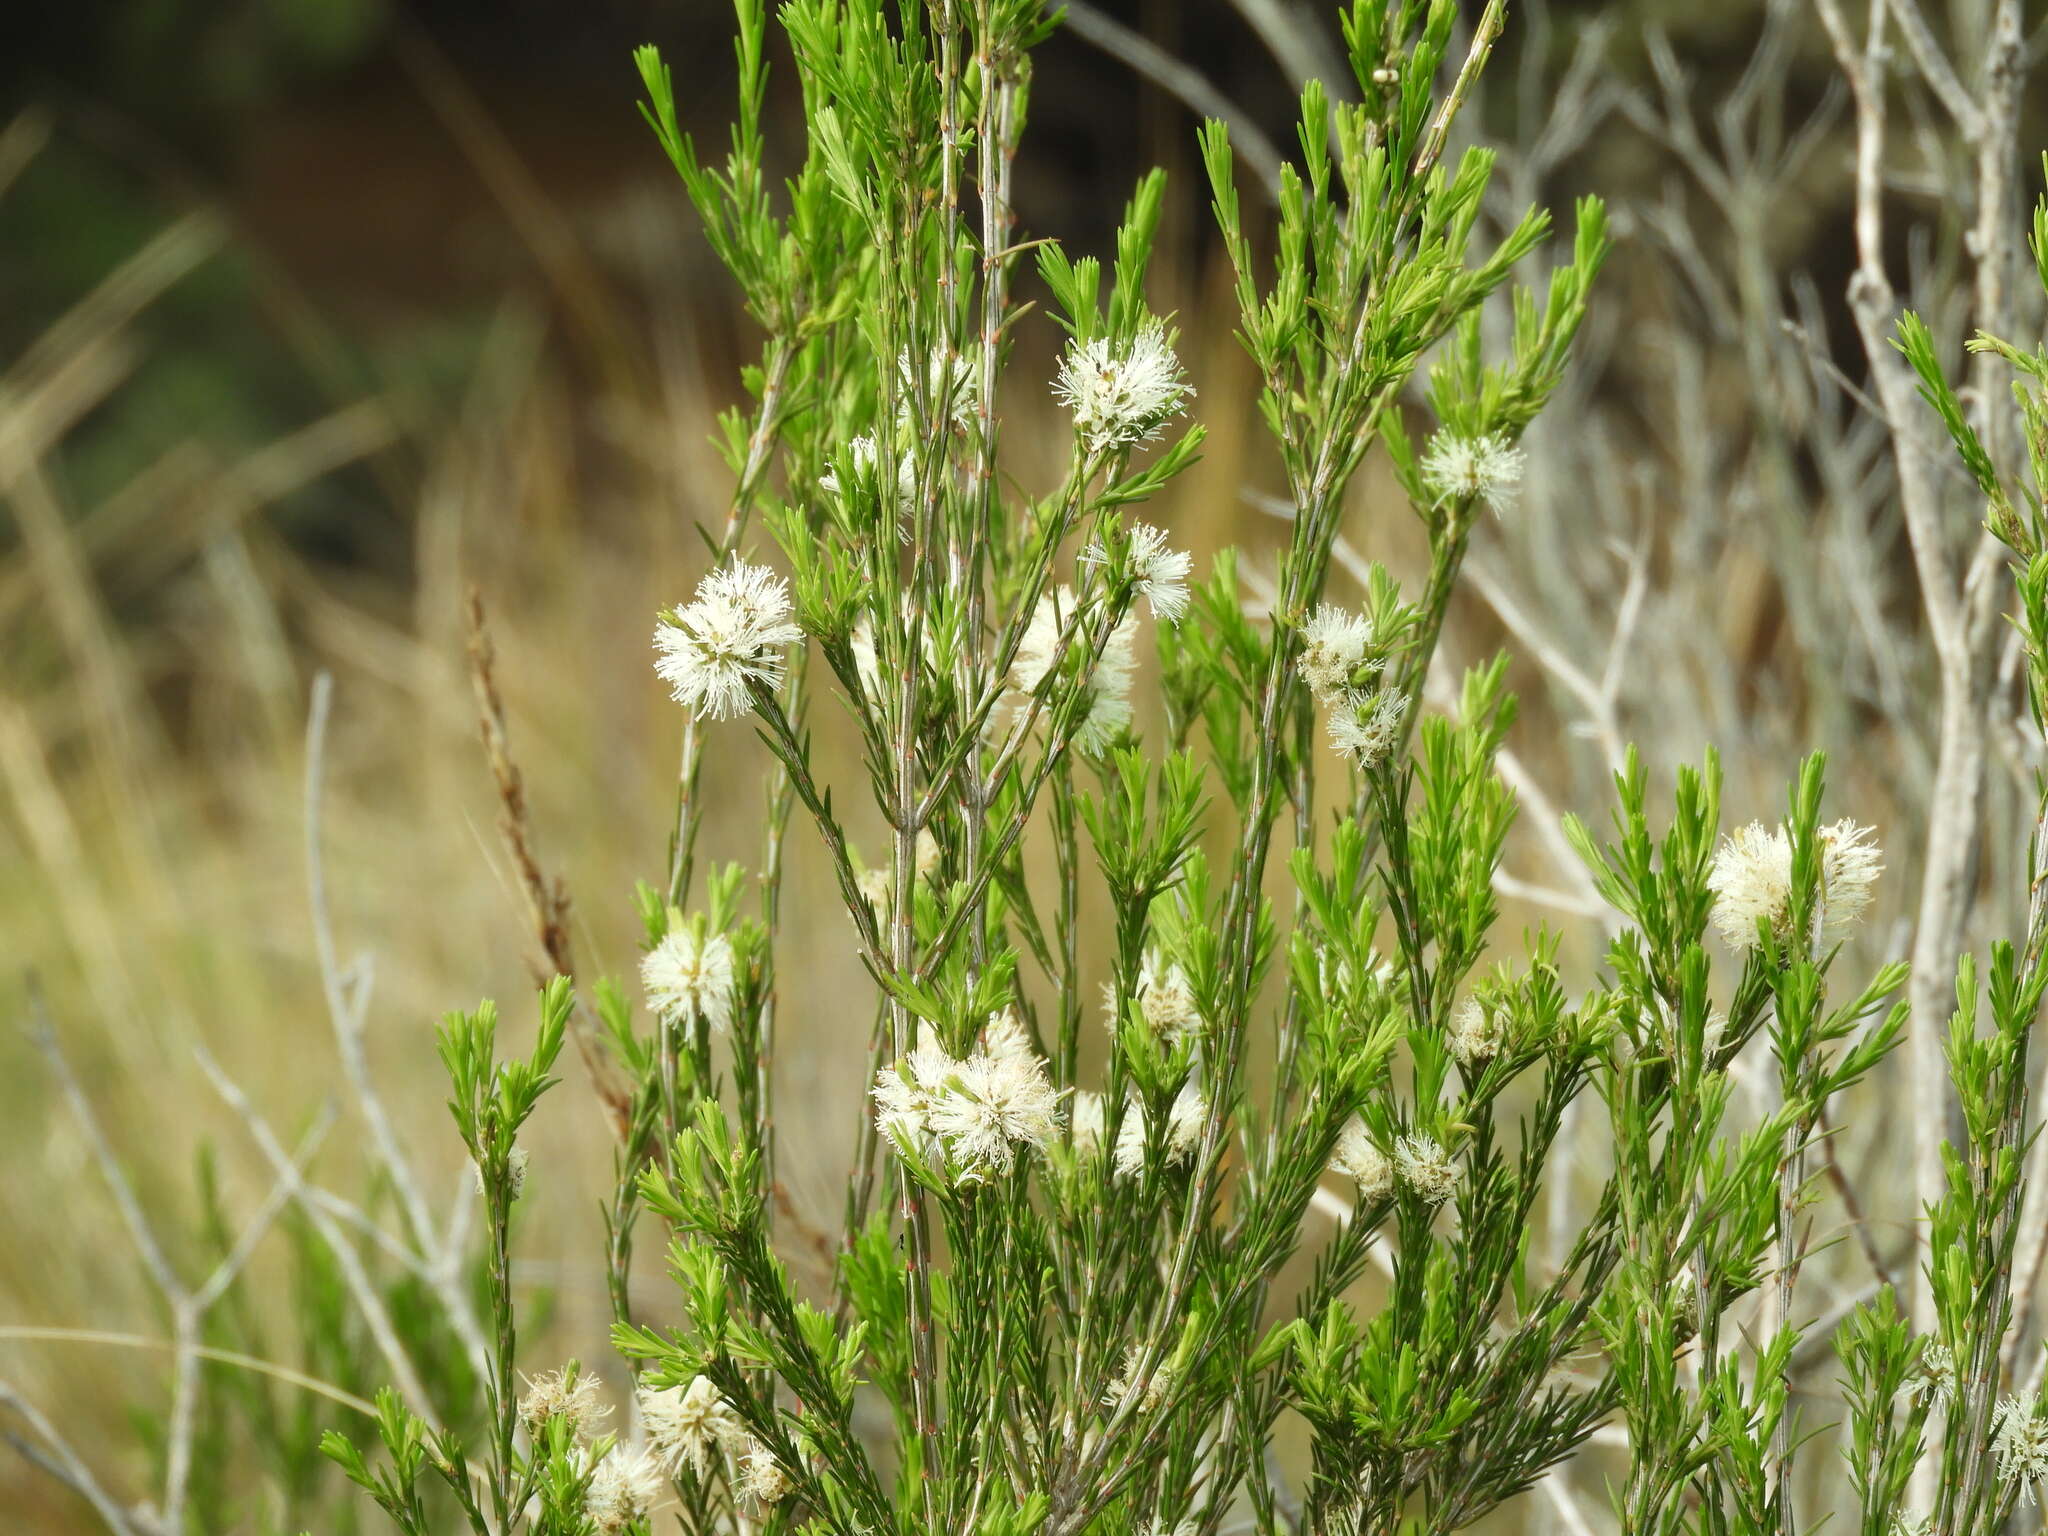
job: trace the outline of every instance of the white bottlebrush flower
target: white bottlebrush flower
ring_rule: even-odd
[[[726,719],[746,712],[754,683],[774,689],[782,682],[785,648],[803,638],[794,622],[786,582],[767,568],[736,561],[704,577],[692,602],[664,617],[655,630],[656,671],[671,686],[672,696],[696,718]]]
[[[714,1032],[725,1032],[731,1027],[735,998],[735,959],[732,947],[725,935],[709,933],[694,923],[673,924],[660,942],[643,957],[640,973],[649,1002],[666,1021],[684,1023],[701,1016]]]
[[[878,914],[885,916],[892,911],[894,880],[889,864],[885,862],[874,866],[861,868],[855,876],[856,888]],[[918,833],[915,846],[915,870],[919,880],[929,880],[937,874],[941,866],[943,851],[938,839],[928,827]]]
[[[1824,939],[1839,938],[1862,917],[1869,904],[1878,874],[1882,873],[1882,849],[1876,842],[1874,829],[1843,819],[1820,828],[1823,917]]]
[[[980,409],[978,356],[971,352],[950,355],[941,351],[931,354],[926,365],[924,385],[929,389],[934,408],[942,406],[953,428],[964,430],[972,425]],[[918,370],[906,349],[899,353],[898,364],[905,409],[909,406],[911,394],[919,387]]]
[[[1006,1007],[988,1016],[980,1033],[980,1049],[992,1058],[1025,1063],[1035,1067],[1038,1063],[1038,1053],[1014,1008]]]
[[[1790,842],[1782,828],[1766,828],[1761,822],[1752,822],[1724,837],[1713,859],[1707,883],[1714,896],[1713,923],[1730,948],[1744,952],[1757,946],[1760,921],[1776,929],[1784,920],[1791,898],[1792,858]]]
[[[1133,557],[1136,570],[1136,590],[1146,601],[1155,618],[1176,625],[1189,605],[1188,579],[1194,560],[1189,553],[1168,547],[1166,533],[1156,528],[1143,524],[1133,527]]]
[[[741,1502],[757,1506],[771,1506],[780,1502],[791,1492],[793,1484],[786,1471],[767,1448],[757,1441],[749,1441],[739,1458],[732,1491]]]
[[[1440,500],[1481,501],[1498,516],[1511,508],[1517,496],[1523,471],[1523,452],[1495,433],[1470,438],[1439,430],[1432,438],[1420,466],[1423,482]]]
[[[849,636],[849,647],[854,658],[856,675],[862,690],[869,700],[879,700],[882,696],[882,679],[875,638],[874,622],[872,616],[864,613],[855,624]]]
[[[879,1131],[904,1146],[919,1147],[933,1134],[929,1119],[933,1104],[948,1091],[948,1085],[962,1065],[941,1048],[926,1032],[904,1061],[879,1069],[873,1091]]]
[[[896,456],[896,514],[901,518],[915,506],[917,497],[917,467],[911,452],[899,451]],[[862,434],[853,438],[848,445],[847,459],[856,475],[868,478],[877,477],[879,470],[879,444],[875,434]],[[842,493],[842,482],[836,470],[828,470],[819,477],[819,487],[835,497]]]
[[[518,1405],[518,1415],[529,1436],[537,1436],[548,1422],[558,1417],[570,1419],[573,1432],[581,1435],[597,1420],[611,1412],[600,1400],[601,1386],[595,1374],[575,1370],[571,1371],[548,1371],[525,1378],[526,1390]]]
[[[1137,1409],[1145,1414],[1154,1411],[1170,1396],[1178,1380],[1178,1372],[1169,1360],[1162,1358],[1157,1361],[1138,1398]],[[1120,1407],[1132,1393],[1142,1354],[1136,1345],[1127,1350],[1116,1378],[1108,1385],[1103,1394],[1103,1404],[1113,1409]]]
[[[507,1173],[510,1197],[516,1203],[523,1195],[530,1164],[530,1156],[527,1148],[515,1146],[507,1156]],[[471,1158],[470,1167],[473,1182],[479,1196],[487,1194],[482,1168]]]
[[[615,1446],[598,1461],[585,1491],[585,1511],[601,1536],[615,1536],[637,1520],[645,1520],[665,1493],[666,1479],[656,1455],[646,1447]]]
[[[1993,1448],[1997,1458],[1997,1476],[2002,1483],[2019,1482],[2022,1501],[2032,1503],[2036,1483],[2048,1474],[2048,1421],[2038,1416],[2039,1403],[2035,1393],[2022,1396],[2008,1395],[2000,1400],[1993,1414]]]
[[[1101,755],[1125,733],[1132,719],[1130,695],[1135,664],[1136,619],[1128,614],[1110,634],[1086,683],[1085,710],[1072,738],[1073,745],[1086,754]],[[1018,694],[1030,694],[1042,684],[1058,656],[1061,635],[1075,611],[1076,598],[1070,589],[1062,587],[1041,597],[1021,641],[1011,670],[1010,687]],[[1068,660],[1072,661],[1083,641],[1078,634],[1068,648]]]
[[[708,1378],[699,1374],[685,1387],[654,1388],[643,1384],[637,1394],[642,1418],[655,1454],[672,1473],[687,1465],[701,1479],[709,1474],[714,1453],[742,1442],[745,1432],[736,1413]]]
[[[1156,948],[1145,951],[1136,985],[1136,995],[1142,1017],[1152,1030],[1172,1044],[1200,1035],[1206,1026],[1185,969],[1177,962],[1170,961]]]
[[[1208,1112],[1207,1101],[1191,1079],[1180,1088],[1169,1110],[1162,1151],[1164,1166],[1177,1168],[1190,1160],[1200,1143]],[[1125,1106],[1114,1150],[1113,1163],[1118,1175],[1131,1175],[1143,1170],[1149,1133],[1144,1099],[1133,1097]]]
[[[943,1141],[965,1180],[1006,1173],[1013,1167],[1017,1148],[1042,1148],[1058,1135],[1060,1097],[1037,1054],[1027,1048],[999,1056],[978,1050],[964,1062],[926,1112],[928,1128]]]
[[[1060,587],[1039,597],[1012,663],[1009,685],[1015,692],[1027,694],[1035,691],[1051,671],[1059,657],[1062,635],[1074,614],[1077,600],[1070,588]],[[1069,655],[1080,640],[1078,633],[1069,647]]]
[[[1713,923],[1725,942],[1739,952],[1757,947],[1759,923],[1766,923],[1783,939],[1789,921],[1792,889],[1792,849],[1789,833],[1781,826],[1772,829],[1754,821],[1725,837],[1716,853],[1707,880],[1714,897]],[[1822,943],[1842,938],[1867,908],[1875,881],[1881,869],[1881,852],[1870,829],[1845,819],[1819,829],[1821,874],[1820,907]]]
[[[962,1060],[956,1060],[926,1036],[902,1063],[881,1069],[874,1087],[878,1128],[900,1146],[929,1154],[943,1149],[961,1180],[970,1182],[1012,1169],[1018,1148],[1043,1148],[1059,1134],[1060,1095],[1022,1028],[1006,1010],[992,1017],[985,1033],[987,1043]]]
[[[1178,414],[1193,391],[1187,384],[1164,327],[1154,319],[1143,324],[1127,346],[1119,350],[1107,337],[1070,345],[1062,361],[1054,387],[1055,396],[1072,412],[1076,432],[1091,455],[1126,449],[1156,436],[1167,420]]]
[[[1137,1536],[1198,1536],[1201,1528],[1199,1522],[1185,1519],[1177,1524],[1164,1519],[1156,1519],[1142,1526],[1137,1528]]]
[[[1130,572],[1135,592],[1146,600],[1155,618],[1174,625],[1184,616],[1190,601],[1187,583],[1193,562],[1191,554],[1170,548],[1166,532],[1144,523],[1130,528]],[[1100,543],[1090,545],[1081,555],[1082,563],[1108,566],[1110,562],[1107,552]]]
[[[1921,1356],[1921,1388],[1932,1401],[1938,1404],[1952,1403],[1956,1397],[1957,1367],[1953,1352],[1948,1346],[1938,1340],[1930,1338],[1924,1343]]]
[[[1394,1177],[1393,1166],[1374,1141],[1369,1128],[1361,1117],[1354,1115],[1341,1131],[1329,1164],[1331,1170],[1350,1179],[1357,1185],[1360,1195],[1368,1201],[1382,1199],[1392,1192]]]
[[[1447,1035],[1448,1049],[1461,1065],[1468,1069],[1499,1054],[1505,1039],[1505,1019],[1502,1011],[1475,998],[1468,998],[1454,1011]]]
[[[1724,1010],[1713,1009],[1705,1021],[1702,1030],[1702,1052],[1710,1059],[1720,1051],[1726,1034],[1728,1021]]]
[[[1176,1166],[1186,1163],[1199,1147],[1209,1112],[1208,1102],[1191,1078],[1178,1092],[1169,1110],[1165,1150],[1168,1163]]]
[[[1384,761],[1397,742],[1409,703],[1405,696],[1391,691],[1348,690],[1332,699],[1327,731],[1332,745],[1363,769],[1370,769]]]
[[[1426,1134],[1410,1134],[1398,1138],[1394,1152],[1394,1163],[1400,1179],[1425,1203],[1438,1204],[1449,1198],[1456,1188],[1458,1173],[1455,1161],[1439,1142]]]
[[[1376,636],[1371,620],[1326,602],[1302,627],[1303,646],[1295,665],[1314,697],[1327,704],[1363,681],[1359,675],[1372,653]]]
[[[1071,1106],[1072,1143],[1076,1153],[1084,1156],[1094,1154],[1100,1150],[1106,1127],[1106,1107],[1101,1093],[1090,1090],[1077,1090],[1073,1096]]]
[[[1087,712],[1073,734],[1073,745],[1088,755],[1102,755],[1127,733],[1134,715],[1130,699],[1135,662],[1136,619],[1128,614],[1109,636],[1088,682]]]
[[[772,686],[779,684],[784,664],[783,648],[802,639],[802,632],[794,622],[786,583],[768,568],[736,561],[705,576],[692,602],[663,617],[656,630],[657,672],[670,683],[673,696],[696,716],[720,719],[743,713],[748,706],[750,681]]]

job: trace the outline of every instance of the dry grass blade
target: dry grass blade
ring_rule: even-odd
[[[13,184],[40,153],[49,140],[50,122],[48,114],[35,108],[18,113],[0,133],[0,196],[4,196]]]
[[[549,880],[535,853],[523,777],[510,751],[504,707],[496,680],[496,659],[480,591],[472,585],[467,600],[468,657],[482,741],[500,801],[500,830],[513,862],[527,907],[539,956],[534,966],[536,980],[575,975],[569,924],[571,902],[566,885],[559,877]],[[572,1020],[572,1033],[599,1102],[617,1139],[628,1135],[632,1114],[631,1097],[588,1009],[579,1001]]]

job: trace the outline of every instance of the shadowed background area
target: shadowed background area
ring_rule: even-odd
[[[404,1142],[447,1204],[468,1177],[444,1116],[430,1030],[437,1013],[496,995],[515,1041],[531,1030],[528,916],[503,844],[465,656],[466,590],[481,592],[538,853],[573,895],[572,939],[588,973],[631,977],[637,953],[632,884],[663,869],[680,720],[648,666],[653,613],[687,594],[731,482],[709,439],[758,340],[637,111],[632,45],[658,42],[699,141],[721,145],[733,95],[730,15],[713,1],[124,0],[18,10],[0,54],[0,990],[0,1379],[62,1421],[127,1489],[146,1488],[161,1439],[164,1317],[94,1160],[110,1148],[180,1271],[197,1278],[271,1181],[249,1124],[196,1063],[203,1050],[287,1144],[317,1132],[323,1173],[362,1157],[353,1100],[324,1133],[316,1112],[344,1083],[315,948],[324,922],[349,987],[366,987],[364,1050]],[[1774,813],[1798,751],[1841,746],[1832,791],[1862,819],[1899,828],[1883,918],[1904,912],[1928,748],[1910,700],[1927,667],[1878,438],[1835,372],[1861,373],[1840,298],[1850,266],[1843,114],[1819,34],[1779,4],[1518,5],[1470,126],[1503,148],[1499,206],[1607,195],[1623,236],[1575,382],[1532,441],[1527,518],[1486,534],[1445,648],[1460,665],[1508,646],[1526,709],[1510,745],[1557,809],[1603,819],[1618,742],[1637,738],[1660,771],[1718,739],[1731,762],[1730,818]],[[1101,254],[1135,177],[1153,163],[1171,173],[1152,302],[1177,314],[1209,446],[1158,512],[1195,554],[1272,544],[1271,472],[1193,152],[1194,114],[1115,53],[1064,30],[1037,55],[1017,200],[1023,230]],[[834,1219],[865,1049],[869,989],[816,848],[792,838],[785,1033],[777,1083],[792,1230]],[[551,1346],[595,1354],[608,1313],[596,1259],[610,1144],[575,1066],[542,1111],[520,1252]],[[1150,41],[1284,146],[1294,86],[1245,5],[1136,0],[1091,8],[1098,36]],[[348,1324],[296,1341],[278,1317],[337,1288],[303,1216],[286,1215],[220,1348],[272,1353],[357,1394],[381,1378]],[[1039,487],[1065,450],[1049,391],[1057,332],[1028,320],[1002,409],[1008,472]],[[764,757],[737,726],[708,757],[706,856],[755,860]],[[1512,858],[1508,931],[1580,900],[1538,804]],[[0,1494],[18,1531],[79,1530],[83,1506],[0,1449]],[[1381,477],[1366,477],[1357,542],[1401,573],[1421,548]],[[338,1409],[280,1388],[277,1433],[317,1482],[306,1436]],[[801,125],[786,56],[774,54],[770,148],[789,162]],[[1933,216],[1910,260],[1937,292],[1954,231]],[[323,755],[308,764],[306,699],[321,671],[335,688]],[[226,1503],[235,1530],[287,1529],[280,1503]],[[60,1091],[44,1030],[96,1113],[90,1133]],[[826,707],[819,736],[854,786],[853,736]],[[206,1391],[253,1390],[224,1364]],[[238,1448],[201,1446],[225,1481]],[[640,1272],[660,1317],[659,1253]]]

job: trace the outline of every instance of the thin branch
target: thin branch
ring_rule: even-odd
[[[351,996],[345,985],[330,917],[323,857],[322,816],[326,744],[333,697],[333,676],[322,670],[313,681],[307,723],[303,784],[304,842],[310,912],[322,985],[339,1057],[382,1167],[391,1179],[418,1247],[429,1252],[434,1238],[432,1218],[368,1068],[363,1020],[368,996],[367,975]]]
[[[6,1382],[0,1382],[0,1409],[9,1409],[25,1421],[48,1449],[39,1451],[33,1444],[10,1432],[0,1432],[0,1436],[48,1475],[86,1500],[115,1536],[134,1536],[149,1529],[127,1512],[101,1486],[89,1468],[45,1416]]]
[[[1563,1467],[1554,1467],[1540,1479],[1540,1485],[1550,1500],[1553,1507],[1569,1536],[1594,1536],[1594,1532],[1576,1498],[1567,1485]]]
[[[280,1179],[286,1182],[331,1252],[402,1397],[419,1417],[438,1429],[438,1415],[396,1331],[389,1314],[354,1245],[343,1234],[326,1208],[314,1199],[270,1127],[254,1109],[243,1092],[204,1049],[197,1052],[199,1063],[222,1100],[242,1121]]]
[[[1272,141],[1242,109],[1222,93],[1207,77],[1084,0],[1066,0],[1062,15],[1069,30],[1173,96],[1199,117],[1220,119],[1228,126],[1232,143],[1260,183],[1271,203],[1279,202],[1282,157]]]
[[[255,1213],[247,1222],[232,1249],[220,1260],[215,1269],[193,1294],[194,1309],[203,1314],[215,1304],[246,1267],[258,1245],[292,1197],[291,1183],[279,1178]],[[308,1165],[334,1123],[337,1114],[332,1101],[323,1104],[294,1155],[295,1169]]]
[[[377,1415],[376,1405],[328,1382],[285,1365],[237,1351],[202,1345],[191,1352],[210,1362],[236,1366],[318,1395],[372,1419]],[[81,1343],[170,1353],[177,1347],[174,1343],[145,1335],[101,1330],[0,1324],[0,1340]]]
[[[1869,1222],[1854,1188],[1840,1164],[1827,1115],[1824,1108],[1820,1119],[1821,1141],[1825,1172],[1843,1205],[1848,1221],[1873,1275],[1880,1285],[1897,1291],[1897,1284],[1889,1266],[1877,1248],[1870,1230]]]
[[[32,977],[29,982],[30,1034],[34,1042],[48,1059],[77,1121],[90,1144],[132,1240],[157,1288],[174,1303],[188,1294],[161,1247],[124,1172],[56,1038],[39,984]]]
[[[1335,49],[1321,25],[1298,4],[1287,4],[1280,0],[1230,0],[1233,7],[1258,36],[1297,92],[1311,78],[1324,84],[1332,101],[1350,99],[1357,93],[1345,58]]]
[[[304,831],[309,899],[318,962],[337,1052],[380,1163],[395,1188],[422,1265],[421,1276],[435,1292],[476,1370],[485,1370],[491,1354],[462,1274],[462,1252],[439,1245],[435,1217],[379,1094],[368,1063],[365,1024],[371,972],[366,959],[353,969],[353,986],[340,967],[327,899],[322,830],[326,745],[333,695],[332,676],[323,670],[314,680],[308,714],[304,776]]]
[[[1962,84],[1946,54],[1934,36],[1917,0],[1889,0],[1890,8],[1922,78],[1952,117],[1967,142],[1975,143],[1985,130],[1985,115],[1979,104]]]

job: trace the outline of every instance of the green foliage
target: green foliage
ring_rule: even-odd
[[[1433,1530],[1469,1525],[1582,1441],[1614,1398],[1554,1380],[1584,1345],[1619,1248],[1612,1194],[1552,1273],[1532,1272],[1526,1234],[1567,1110],[1604,1070],[1615,999],[1566,997],[1550,937],[1472,986],[1498,912],[1492,887],[1515,806],[1492,765],[1515,715],[1503,659],[1469,677],[1456,719],[1411,723],[1482,496],[1498,507],[1517,438],[1556,383],[1606,241],[1594,202],[1544,304],[1516,294],[1511,357],[1485,360],[1476,317],[1548,227],[1534,209],[1491,251],[1469,252],[1492,160],[1477,150],[1442,165],[1447,129],[1502,22],[1496,5],[1462,63],[1451,52],[1455,5],[1354,6],[1344,19],[1361,100],[1306,89],[1269,271],[1251,254],[1220,124],[1201,143],[1262,403],[1295,509],[1270,623],[1247,612],[1229,556],[1189,600],[1189,561],[1128,513],[1195,464],[1198,424],[1151,448],[1187,404],[1172,329],[1148,310],[1144,281],[1167,190],[1156,172],[1132,194],[1109,266],[1039,241],[1035,264],[1067,343],[1057,388],[1076,429],[1061,483],[1032,493],[1003,475],[996,393],[1019,322],[1009,185],[1045,15],[1032,3],[922,9],[796,0],[779,12],[806,105],[806,158],[778,213],[761,160],[767,10],[738,3],[739,117],[723,170],[708,169],[679,125],[666,66],[642,49],[643,111],[768,339],[723,442],[737,482],[728,526],[705,537],[739,591],[665,612],[676,672],[730,665],[778,767],[769,846],[799,805],[823,840],[877,989],[873,1118],[863,1112],[832,1297],[803,1296],[777,1250],[767,1078],[777,864],[759,923],[741,916],[739,871],[713,872],[692,911],[696,725],[691,726],[668,885],[640,890],[656,1028],[644,1038],[615,990],[595,1005],[638,1106],[611,1209],[617,1344],[648,1392],[715,1404],[716,1436],[648,1419],[688,1524],[710,1530],[747,1506],[821,1530],[1124,1531],[1218,1518],[1241,1499],[1273,1531],[1282,1505],[1264,1448],[1290,1407],[1316,1428],[1310,1520],[1384,1523],[1413,1505]],[[818,643],[866,748],[866,788],[891,836],[883,863],[862,868],[813,754],[801,669],[713,634],[784,602],[734,561],[758,521],[794,571],[793,615]],[[496,1217],[509,1209],[510,1140],[544,1083],[572,1004],[558,985],[533,1059],[494,1065],[488,1009],[443,1030],[457,1119]],[[1375,565],[1355,616],[1322,601],[1349,483],[1383,431],[1431,538],[1431,579],[1416,603]],[[501,1315],[486,1486],[507,1518],[569,1498],[513,1433],[503,1389],[513,1334]],[[631,1318],[621,1271],[639,1213],[667,1229],[684,1325],[663,1331]],[[1428,397],[1444,445],[1483,447],[1494,481],[1455,484],[1411,453],[1397,410],[1412,375],[1441,346]],[[456,1453],[387,1408],[387,1473],[343,1463],[404,1524],[421,1475]],[[1158,621],[1172,751],[1155,763],[1129,695],[1143,615]],[[1379,1236],[1393,1245],[1391,1298],[1368,1323],[1346,1297]],[[1334,822],[1318,827],[1319,709],[1341,754]],[[1290,805],[1291,916],[1267,899],[1263,876]],[[1083,943],[1084,833],[1110,921]],[[1347,1217],[1316,1237],[1331,1167],[1357,1188]],[[1105,965],[1106,1029],[1084,1027],[1083,968]],[[1298,1252],[1314,1276],[1273,1325],[1274,1286]],[[764,1503],[749,1467],[780,1468],[780,1498]],[[866,1396],[887,1404],[886,1437],[858,1420]],[[1033,844],[1051,855],[1049,884],[1024,859]]]

